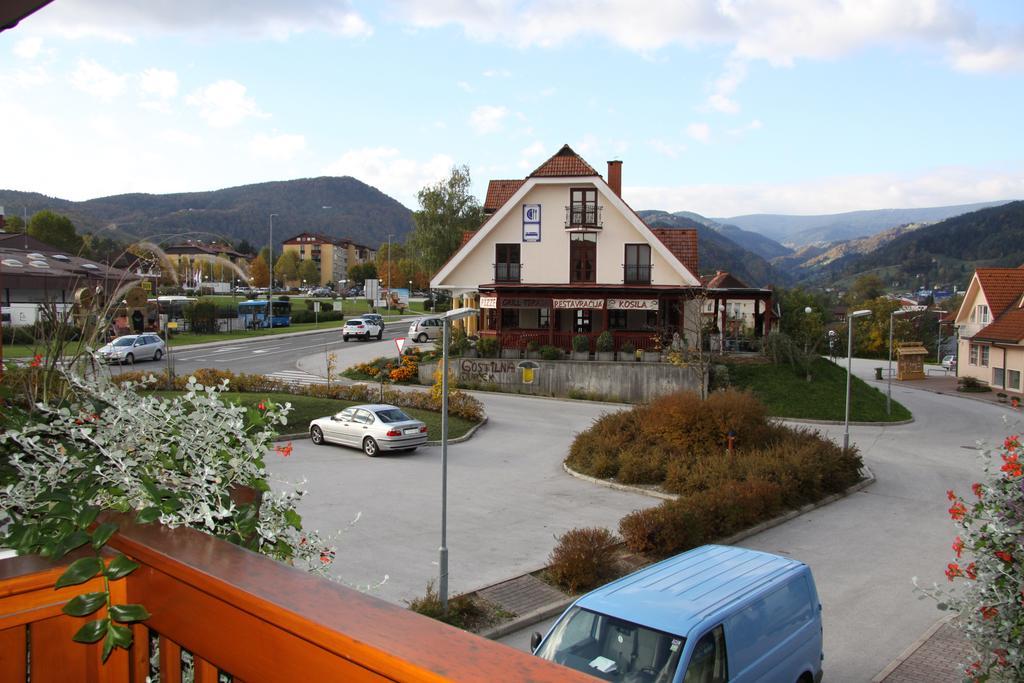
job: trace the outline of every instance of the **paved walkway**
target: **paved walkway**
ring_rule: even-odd
[[[959,672],[960,663],[966,660],[971,650],[966,640],[947,617],[938,622],[919,640],[874,679],[872,683],[957,683],[963,679]]]

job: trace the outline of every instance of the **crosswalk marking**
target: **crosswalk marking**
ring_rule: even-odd
[[[288,384],[305,386],[315,384],[322,384],[326,383],[326,379],[300,370],[284,370],[274,372],[267,374],[267,377],[284,382]]]

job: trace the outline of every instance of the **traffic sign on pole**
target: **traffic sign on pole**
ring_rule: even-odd
[[[395,338],[394,341],[397,347],[398,351],[398,355],[401,356],[403,352],[406,342],[406,338]]]

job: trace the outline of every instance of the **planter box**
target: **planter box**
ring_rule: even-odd
[[[470,358],[474,358],[478,357],[478,351],[474,348],[470,348],[463,353],[463,357]]]
[[[596,353],[596,360],[601,361],[615,361],[615,353],[611,351],[605,352],[600,351]]]
[[[637,356],[635,351],[627,352],[620,351],[616,353],[617,361],[628,362],[637,362]]]
[[[540,359],[541,355],[539,351],[526,351],[526,359]]]
[[[574,360],[581,361],[589,360],[589,356],[590,356],[589,352],[579,352],[573,351],[571,354],[571,359]]]
[[[500,357],[508,359],[520,359],[520,351],[517,349],[502,349]]]
[[[661,360],[661,356],[660,352],[644,351],[643,353],[642,360],[645,362],[658,362]]]

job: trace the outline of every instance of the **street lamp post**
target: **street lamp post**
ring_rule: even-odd
[[[848,345],[847,349],[848,353],[845,414],[844,423],[844,435],[843,448],[845,452],[849,447],[849,432],[851,385],[852,363],[853,323],[855,319],[872,315],[872,311],[866,309],[853,312],[847,315],[848,337]]]
[[[391,259],[392,253],[391,242],[393,234],[387,234],[388,240],[388,247],[387,270],[387,293],[386,304],[387,310],[390,314],[391,283],[392,278],[391,271]]]
[[[443,613],[447,615],[448,607],[448,551],[446,539],[447,513],[447,457],[448,435],[448,364],[451,323],[478,313],[477,309],[471,308],[459,308],[445,313],[442,317],[443,324],[442,355],[442,402],[441,421],[442,489],[441,539],[439,553],[439,597]]]
[[[889,342],[887,377],[887,388],[886,409],[887,415],[891,415],[891,385],[892,371],[891,367],[892,363],[893,344],[894,318],[897,315],[925,310],[926,306],[908,306],[892,311],[890,315]]]
[[[269,261],[268,265],[269,275],[268,300],[267,312],[266,317],[269,322],[269,326],[273,328],[272,315],[272,307],[274,283],[274,278],[273,267],[274,263],[273,252],[273,218],[279,214],[271,213],[269,217]]]

